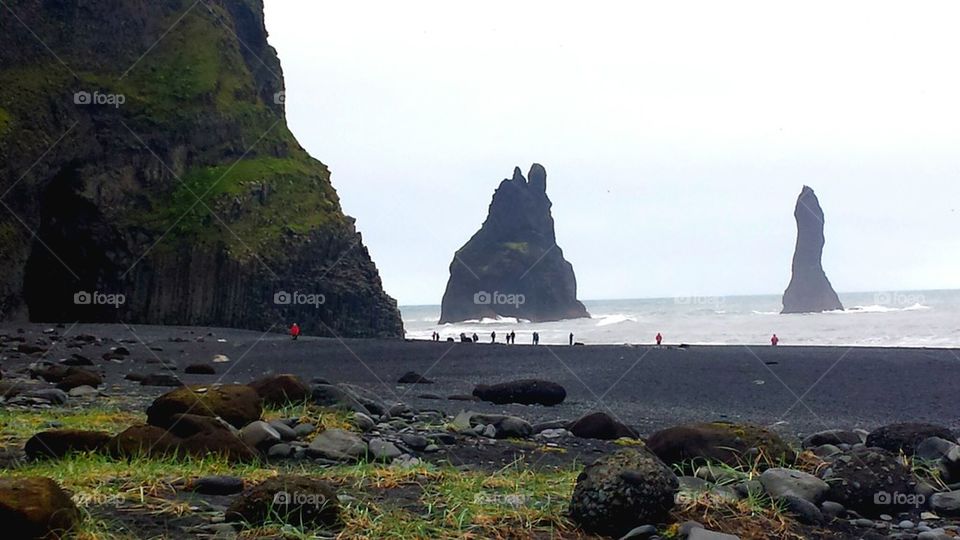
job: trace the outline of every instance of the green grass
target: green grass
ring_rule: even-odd
[[[151,208],[131,217],[134,224],[162,232],[174,225],[174,239],[193,238],[199,241],[225,239],[228,245],[237,244],[269,253],[270,248],[275,246],[275,240],[287,231],[304,234],[315,229],[339,225],[339,201],[328,179],[329,174],[324,166],[305,155],[283,158],[264,157],[187,170],[171,193],[151,202]],[[265,185],[268,193],[264,203],[254,194]],[[215,215],[222,219],[233,233],[224,235],[223,224]],[[236,210],[240,217],[231,218]]]

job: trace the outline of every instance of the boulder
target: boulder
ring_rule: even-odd
[[[265,405],[279,407],[291,404],[301,404],[309,399],[311,392],[307,384],[295,375],[285,374],[267,375],[248,384],[261,396]]]
[[[513,416],[508,416],[494,424],[496,431],[496,438],[500,439],[511,438],[523,439],[532,435],[533,429],[531,424],[521,418]]]
[[[106,447],[108,452],[116,458],[125,458],[145,456],[164,456],[178,453],[180,439],[165,429],[150,425],[135,425],[130,427],[113,437]]]
[[[891,453],[879,448],[861,448],[839,456],[820,474],[830,487],[827,498],[861,514],[870,517],[876,517],[882,514],[893,514],[914,507],[920,501],[914,496],[916,484],[911,471]]]
[[[25,443],[24,451],[28,458],[60,458],[70,453],[79,452],[95,452],[106,446],[112,438],[111,434],[99,431],[89,431],[66,429],[56,429],[40,432],[34,435]]]
[[[174,416],[171,427],[166,429],[150,425],[135,425],[115,436],[107,446],[110,453],[117,457],[130,457],[147,456],[151,457],[186,456],[201,458],[211,455],[221,456],[232,462],[245,462],[254,461],[259,458],[258,452],[246,444],[231,430],[230,426],[213,417],[185,414]]]
[[[169,373],[152,373],[134,378],[130,377],[135,374],[128,374],[126,378],[137,381],[143,386],[170,387],[179,387],[184,386],[181,380],[177,377]]]
[[[255,526],[270,522],[280,521],[298,527],[337,529],[341,524],[339,502],[336,493],[331,486],[322,480],[302,476],[283,475],[273,477],[247,489],[233,500],[226,511],[226,520],[234,522],[242,522]]]
[[[564,259],[562,250],[557,246],[551,208],[552,204],[546,193],[546,170],[539,164],[533,164],[526,179],[517,167],[512,178],[503,180],[494,194],[487,218],[479,230],[455,254],[449,268],[450,276],[442,299],[440,323],[454,322],[501,316],[538,321],[551,321],[589,316],[583,304],[577,300],[575,276],[571,264]]]
[[[185,367],[184,373],[189,374],[211,375],[216,374],[216,370],[213,365],[200,363],[201,364],[191,364]]]
[[[397,382],[400,384],[432,384],[434,382],[413,371],[408,371],[399,378]]]
[[[640,436],[631,428],[623,424],[605,412],[593,412],[580,417],[567,425],[566,429],[572,433],[577,437],[590,439],[613,440],[626,437],[636,439]]]
[[[863,442],[858,434],[852,431],[837,429],[832,429],[813,433],[803,439],[802,446],[805,448],[811,448],[826,445],[837,445],[844,444],[853,445]]]
[[[654,433],[647,441],[647,447],[668,465],[687,464],[692,461],[720,462],[735,467],[744,466],[753,462],[758,455],[762,455],[760,465],[777,465],[781,462],[793,462],[796,457],[795,451],[777,434],[763,427],[747,424],[737,424],[722,422],[712,422],[687,425],[669,428]]]
[[[52,539],[64,537],[81,521],[81,514],[69,495],[52,479],[44,477],[19,477],[15,478],[0,478],[0,523],[3,527],[3,537],[13,540],[28,539]]]
[[[958,446],[957,443],[938,437],[929,437],[920,442],[915,449],[915,457],[921,459],[931,461],[938,460],[947,457],[952,449]]]
[[[950,491],[952,492],[937,493],[932,495],[930,501],[930,508],[938,515],[944,517],[960,517],[960,491]]]
[[[262,413],[262,405],[260,396],[250,386],[229,384],[227,385],[193,386],[178,388],[157,398],[147,409],[148,423],[160,427],[169,427],[173,422],[173,415],[185,413],[196,415],[218,417],[222,418],[235,427],[240,428],[253,421],[259,420]]]
[[[550,406],[562,403],[566,396],[566,391],[561,385],[548,381],[533,379],[527,379],[488,385],[477,385],[473,391],[473,395],[481,400],[497,404],[508,404],[513,403],[530,405],[535,404]]]
[[[768,495],[775,500],[785,497],[796,497],[815,504],[819,504],[829,490],[829,485],[816,476],[800,471],[784,468],[770,468],[761,473],[759,480]]]
[[[378,461],[384,461],[389,462],[403,454],[394,443],[378,438],[372,438],[369,443],[369,451],[371,456]]]
[[[366,457],[368,450],[368,445],[358,436],[350,432],[340,429],[332,428],[322,432],[312,441],[307,450],[308,454],[312,457],[318,457],[338,461],[356,461]]]
[[[783,306],[782,313],[800,313],[842,310],[843,306],[828,279],[822,267],[822,253],[825,241],[824,236],[824,213],[813,190],[804,185],[797,201],[794,214],[797,225],[797,240],[792,265],[792,275],[791,280],[783,296]]]
[[[251,423],[241,429],[239,433],[239,438],[248,446],[265,450],[274,444],[282,441],[282,437],[276,429],[266,422],[258,420]]]
[[[604,456],[585,468],[577,478],[569,509],[571,519],[587,532],[617,537],[622,536],[637,526],[666,521],[675,503],[675,494],[679,487],[677,478],[669,468],[655,456],[642,449],[627,448]]]
[[[937,437],[956,442],[956,436],[946,427],[930,424],[909,422],[892,424],[881,427],[871,432],[866,441],[866,446],[882,448],[894,453],[902,452],[908,456],[912,456],[915,452],[918,445],[924,440],[931,437]]]
[[[57,388],[65,391],[68,391],[76,387],[83,386],[97,387],[103,383],[102,377],[98,374],[88,370],[78,367],[69,367],[65,375],[56,385]]]
[[[22,394],[23,396],[42,400],[55,405],[61,405],[67,403],[69,397],[67,393],[62,390],[55,388],[43,389],[27,391]]]

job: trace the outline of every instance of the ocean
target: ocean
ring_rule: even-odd
[[[531,343],[533,331],[539,332],[542,344],[568,344],[568,334],[573,332],[576,341],[588,344],[635,344],[652,343],[656,334],[662,333],[665,344],[704,344],[769,345],[771,335],[777,333],[781,345],[818,345],[908,347],[960,347],[960,290],[886,291],[839,294],[845,310],[821,313],[781,315],[781,295],[689,297],[583,301],[592,318],[543,323],[534,323],[509,317],[439,325],[440,305],[400,306],[408,339],[430,339],[432,332],[438,331],[443,339],[476,332],[482,341],[489,342],[491,332],[496,332],[499,343],[509,331],[516,331],[518,344]]]

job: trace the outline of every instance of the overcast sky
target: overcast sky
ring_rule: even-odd
[[[482,224],[494,189],[518,165],[526,172],[533,161],[545,165],[559,244],[577,274],[580,299],[781,293],[789,281],[795,233],[792,210],[803,183],[814,187],[826,214],[825,270],[838,291],[960,288],[960,71],[958,67],[960,2],[932,2],[628,2],[488,1],[481,4],[445,1],[321,2],[314,0],[266,0],[267,27],[286,74],[288,123],[307,151],[328,165],[345,211],[354,217],[389,292],[403,304],[440,303],[453,254]]]

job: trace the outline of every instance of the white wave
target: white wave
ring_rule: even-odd
[[[873,305],[856,306],[850,307],[845,310],[828,311],[824,313],[834,313],[839,314],[846,313],[850,314],[859,313],[886,313],[908,311],[918,311],[931,309],[930,307],[917,303],[913,304],[913,305],[901,308],[893,307],[885,305],[871,304]]]
[[[637,320],[633,318],[629,317],[625,315],[609,315],[597,322],[595,326],[599,327],[612,325],[621,323],[626,322],[637,322]]]
[[[479,324],[517,324],[523,320],[515,317],[504,317],[499,315],[494,318],[482,318],[479,322]]]
[[[752,313],[756,315],[779,315],[780,313],[781,312],[775,311],[762,311],[752,310]]]

